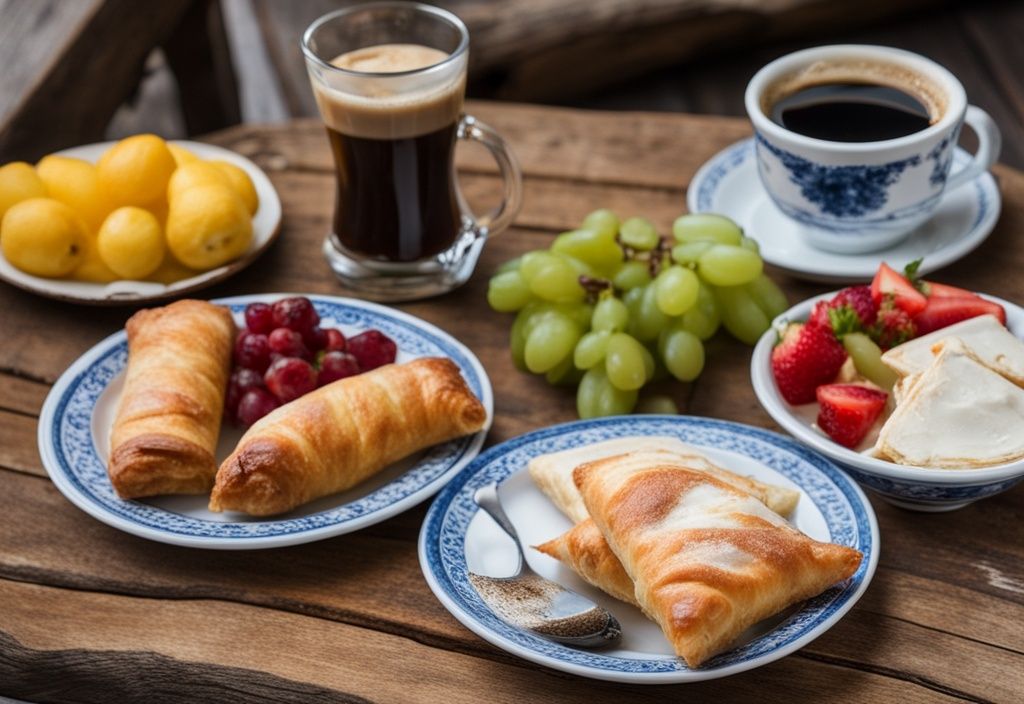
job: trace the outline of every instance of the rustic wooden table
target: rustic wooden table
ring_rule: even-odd
[[[252,552],[205,552],[146,542],[97,522],[65,501],[46,477],[36,450],[37,417],[46,392],[66,366],[98,340],[122,327],[129,310],[93,309],[51,302],[4,285],[0,290],[0,687],[0,694],[33,701],[203,701],[207,700],[389,702],[659,701],[666,698],[778,701],[1022,701],[1024,689],[1024,487],[949,514],[910,513],[872,498],[882,532],[882,554],[876,577],[861,602],[833,629],[800,652],[762,668],[722,680],[675,687],[637,687],[591,681],[540,668],[489,646],[455,621],[433,597],[420,574],[415,543],[426,505],[354,534],[294,548]],[[714,152],[749,132],[743,120],[661,114],[597,113],[475,102],[469,109],[508,136],[527,173],[525,205],[516,227],[489,243],[477,273],[462,291],[400,308],[451,331],[479,355],[495,386],[496,416],[489,444],[574,417],[574,394],[515,371],[507,352],[508,319],[486,309],[486,277],[500,262],[529,249],[546,246],[553,234],[570,227],[591,209],[604,205],[625,214],[646,214],[664,229],[684,207],[686,185],[697,167]],[[238,128],[209,137],[256,160],[267,170],[285,202],[284,232],[277,245],[247,271],[208,291],[210,296],[295,290],[343,295],[319,252],[333,204],[330,155],[319,123],[304,121],[277,126]],[[978,251],[943,272],[942,280],[1019,301],[1023,299],[1024,173],[997,167],[1005,206],[997,230]],[[709,364],[698,382],[669,388],[685,412],[774,427],[755,399],[748,378],[749,349],[721,335],[709,344]],[[498,178],[483,154],[470,153],[462,159],[462,184],[480,202],[497,193]],[[775,274],[794,302],[825,289]]]

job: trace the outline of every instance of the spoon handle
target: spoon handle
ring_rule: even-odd
[[[515,528],[504,511],[499,499],[496,482],[477,489],[474,495],[474,500],[480,508],[484,510],[514,541],[521,556],[523,552],[519,537]]]

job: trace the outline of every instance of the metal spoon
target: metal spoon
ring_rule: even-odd
[[[536,574],[526,562],[517,532],[501,506],[495,483],[476,490],[474,500],[513,540],[517,548],[518,566],[513,576],[498,578],[470,573],[469,578],[481,597],[500,618],[511,625],[528,630],[556,642],[583,648],[593,648],[611,645],[617,642],[621,635],[621,625],[610,612],[586,598]]]

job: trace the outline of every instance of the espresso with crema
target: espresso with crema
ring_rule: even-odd
[[[818,62],[781,79],[769,87],[762,100],[762,110],[777,124],[799,134],[818,139],[839,142],[868,142],[889,140],[907,136],[926,129],[940,119],[945,110],[945,94],[926,77],[903,66],[863,60],[844,61]]]
[[[334,233],[342,247],[356,253],[388,261],[411,262],[437,255],[452,246],[461,231],[461,217],[452,174],[457,125],[463,108],[464,78],[444,85],[397,91],[402,72],[420,70],[439,63],[449,57],[445,52],[418,44],[384,44],[355,50],[336,57],[330,63],[339,68],[368,75],[359,95],[318,87],[314,93],[325,121],[337,171],[337,185]],[[375,85],[373,75],[380,77]]]

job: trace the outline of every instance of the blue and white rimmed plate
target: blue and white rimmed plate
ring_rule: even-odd
[[[732,218],[759,244],[762,257],[765,261],[797,277],[826,283],[853,283],[873,278],[879,261],[907,262],[923,258],[921,273],[925,274],[946,266],[967,255],[987,238],[997,222],[1001,207],[1000,194],[992,174],[986,173],[971,182],[945,194],[932,217],[897,245],[878,251],[862,254],[836,254],[812,247],[801,234],[801,225],[782,213],[763,189],[757,170],[753,138],[747,138],[718,153],[700,168],[690,183],[687,194],[687,206],[690,212],[717,212]],[[970,161],[971,156],[959,147],[954,154],[954,171]]]
[[[757,428],[719,420],[677,416],[627,416],[572,422],[529,433],[486,450],[444,489],[429,510],[419,537],[419,557],[427,582],[442,604],[470,630],[501,649],[536,663],[586,677],[624,682],[657,684],[703,680],[726,676],[769,663],[805,646],[836,623],[860,597],[870,581],[878,562],[879,534],[873,510],[859,487],[826,458],[783,436]],[[478,511],[472,497],[477,488],[497,481],[503,505],[526,545],[535,545],[556,537],[572,525],[533,484],[525,467],[530,459],[541,454],[582,446],[607,439],[635,435],[668,435],[700,448],[716,462],[743,475],[800,490],[801,497],[791,521],[811,538],[855,547],[865,554],[859,569],[849,580],[745,632],[734,647],[697,669],[690,669],[674,653],[658,627],[636,608],[616,600],[590,586],[556,560],[531,550],[527,560],[541,574],[585,595],[609,609],[623,625],[623,641],[614,649],[591,651],[569,648],[507,625],[488,608],[468,581],[468,571],[494,576],[512,574],[516,563],[512,543],[485,513]]]
[[[109,433],[121,394],[127,359],[127,339],[123,330],[104,339],[72,364],[53,387],[44,404],[39,422],[38,441],[43,464],[58,489],[75,505],[108,525],[145,538],[183,546],[219,549],[270,548],[304,543],[347,533],[387,519],[430,497],[478,455],[493,416],[493,393],[485,370],[472,352],[439,328],[402,312],[358,300],[308,294],[325,326],[338,327],[347,335],[374,327],[396,341],[399,363],[426,356],[445,356],[455,361],[471,389],[487,409],[488,423],[480,432],[429,448],[393,465],[348,491],[322,498],[273,519],[249,518],[237,513],[218,514],[207,510],[208,496],[169,496],[133,501],[118,499],[106,475]],[[212,301],[230,307],[240,324],[245,306],[255,301],[270,302],[290,294],[266,294],[234,297]],[[218,460],[228,456],[242,432],[225,424],[220,436]]]
[[[139,305],[181,296],[213,285],[246,268],[273,244],[280,231],[282,208],[279,197],[268,176],[251,160],[226,148],[198,142],[177,140],[172,143],[189,150],[202,160],[220,160],[229,162],[244,170],[252,181],[259,200],[259,206],[252,219],[253,234],[249,249],[238,258],[221,266],[169,284],[145,281],[121,280],[105,284],[63,279],[41,278],[17,269],[0,254],[0,278],[15,286],[49,298],[88,305]],[[79,146],[60,151],[58,155],[76,158],[95,163],[115,142],[106,142]]]

